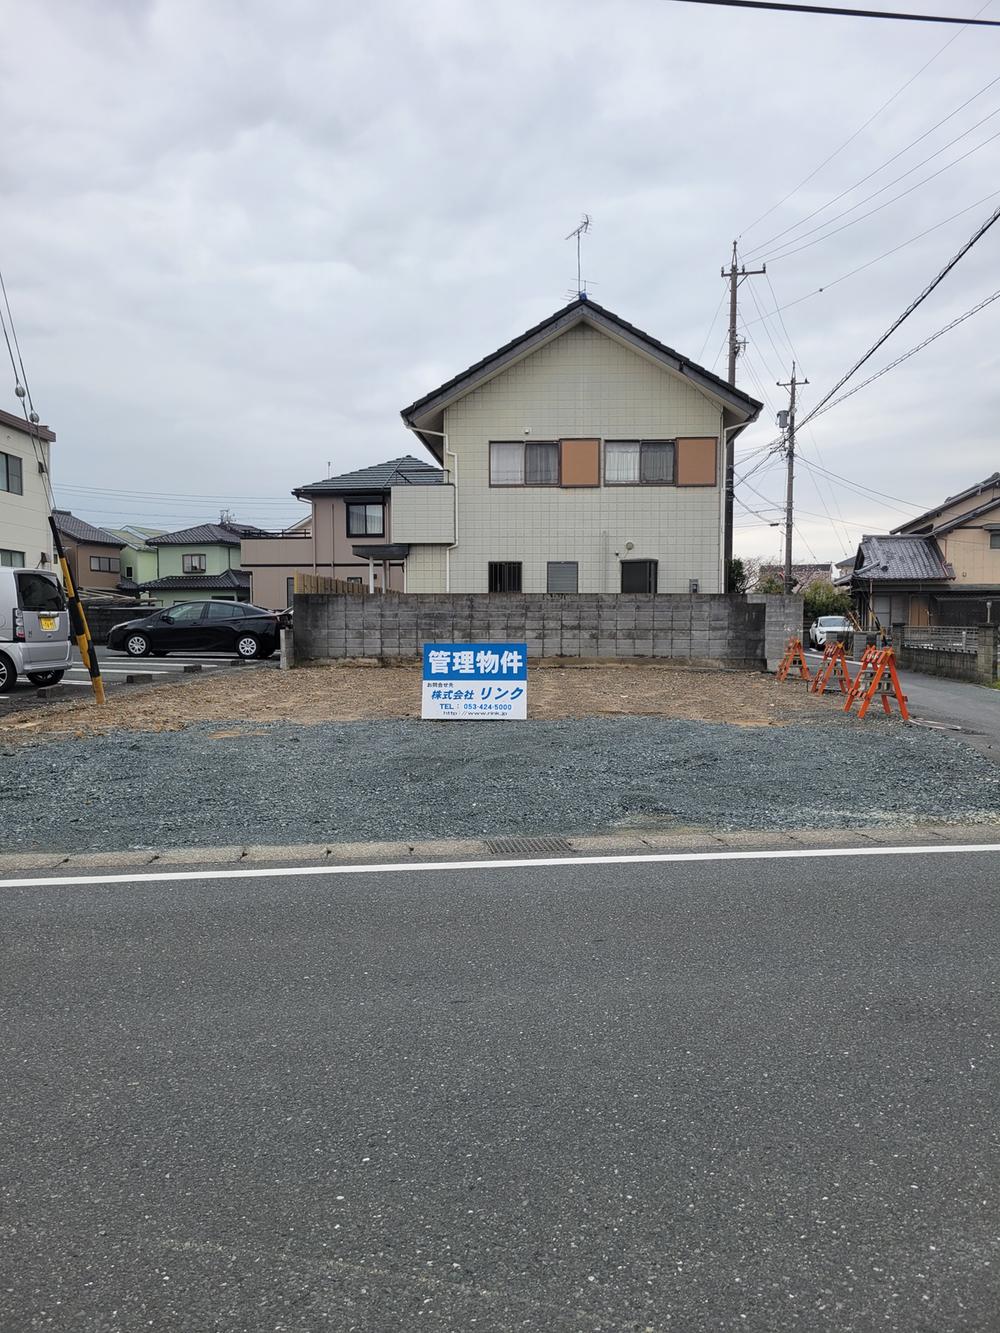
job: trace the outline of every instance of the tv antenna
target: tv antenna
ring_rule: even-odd
[[[577,296],[586,297],[586,288],[582,276],[581,244],[582,236],[590,231],[592,224],[592,217],[584,212],[581,222],[578,227],[569,233],[565,239],[576,239],[577,269]]]

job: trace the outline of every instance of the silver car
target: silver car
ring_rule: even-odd
[[[21,674],[35,686],[56,684],[72,660],[68,609],[62,585],[54,572],[2,567],[0,571],[0,692],[10,692]]]

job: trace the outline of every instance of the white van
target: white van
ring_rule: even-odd
[[[69,616],[63,586],[54,572],[4,567],[0,569],[0,692],[12,691],[19,674],[36,686],[53,685],[61,679],[71,660]]]

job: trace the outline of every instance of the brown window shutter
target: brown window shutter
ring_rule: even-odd
[[[560,441],[561,451],[561,486],[566,487],[597,487],[600,483],[600,441],[594,437],[585,439],[564,439]]]
[[[704,438],[678,438],[676,442],[676,485],[681,486],[717,486],[717,439],[713,437]]]

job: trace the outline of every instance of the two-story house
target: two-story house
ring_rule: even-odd
[[[163,535],[163,529],[129,524],[119,528],[108,528],[109,533],[121,540],[121,578],[118,590],[125,592],[135,592],[138,585],[156,578],[158,570],[158,554],[157,549],[148,545],[149,538]]]
[[[924,625],[971,625],[1000,622],[1000,473],[996,473],[946,500],[942,504],[892,530],[888,535],[863,536],[853,563],[839,582],[850,587],[865,622],[886,627],[897,624]]]
[[[74,583],[79,592],[114,594],[118,589],[121,578],[121,540],[117,535],[77,517],[68,510],[55,509],[53,516]]]
[[[724,585],[726,447],[762,410],[757,401],[588,298],[581,297],[403,410],[403,420],[447,471],[446,484],[424,494],[392,492],[393,541],[406,550],[406,580],[409,591],[492,592],[722,592]]]
[[[406,559],[410,549],[395,542],[393,505],[414,490],[440,489],[443,477],[442,469],[409,455],[295,488],[293,495],[310,505],[310,515],[299,524],[279,534],[259,534],[243,539],[240,567],[250,575],[254,604],[278,610],[291,604],[295,573],[314,573],[347,582],[367,591],[406,591]],[[449,491],[444,508],[450,517],[453,504]]]
[[[250,601],[250,575],[240,568],[240,544],[244,537],[264,534],[262,530],[248,525],[232,523],[208,523],[173,532],[147,537],[145,544],[157,552],[158,570],[156,577],[139,584],[138,591],[168,605],[179,602],[202,600]]]
[[[50,447],[57,437],[47,426],[34,426],[13,414],[0,410],[0,567],[38,568],[52,565],[53,543],[48,521],[49,504],[45,486],[45,474],[50,472]]]

